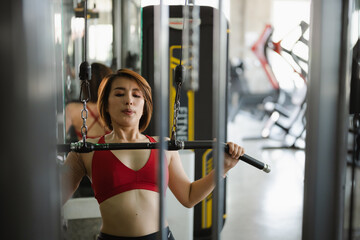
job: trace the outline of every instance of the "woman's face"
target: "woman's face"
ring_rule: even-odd
[[[119,77],[113,80],[108,100],[108,106],[107,110],[110,116],[113,128],[120,127],[139,127],[139,122],[143,114],[144,104],[144,97],[142,92],[139,86],[135,80],[125,77]]]

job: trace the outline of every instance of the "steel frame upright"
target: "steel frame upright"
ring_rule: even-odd
[[[347,146],[348,112],[350,61],[351,57],[349,43],[349,0],[338,1],[334,0],[314,0],[311,4],[310,51],[309,91],[307,97],[307,125],[304,194],[303,223],[302,239],[307,240],[327,239],[332,240],[340,240],[343,236],[344,206]]]
[[[164,185],[165,181],[165,174],[164,157],[165,144],[164,139],[167,133],[167,123],[168,109],[167,105],[168,99],[168,79],[169,75],[168,66],[168,52],[169,38],[169,10],[167,5],[165,5],[163,0],[160,0],[160,5],[154,7],[154,85],[155,89],[154,94],[155,106],[157,110],[157,114],[155,117],[155,130],[159,137],[159,141],[160,145],[158,157],[160,171],[158,176],[159,182],[159,191],[160,195],[159,208],[159,226],[161,235],[161,239],[167,239],[164,229],[166,212],[164,197],[165,191]]]
[[[223,172],[223,163],[224,149],[222,144],[225,140],[225,130],[223,126],[225,125],[225,108],[226,104],[225,100],[226,82],[226,22],[225,18],[222,14],[223,8],[223,1],[219,0],[218,9],[214,9],[213,59],[213,104],[214,108],[213,115],[213,130],[214,136],[217,140],[214,146],[215,176],[216,186],[214,193],[214,201],[213,210],[214,214],[212,226],[213,226],[212,239],[220,239],[220,235],[223,222],[224,189]],[[155,106],[159,114],[155,117],[156,133],[160,136],[159,162],[161,170],[159,174],[159,185],[164,186],[164,161],[163,163],[165,145],[164,141],[167,131],[167,121],[166,116],[168,116],[167,108],[168,96],[168,78],[169,74],[168,67],[168,48],[162,46],[168,46],[169,36],[168,26],[169,12],[168,7],[161,0],[159,5],[154,7],[154,81],[155,89],[154,93],[155,99]],[[164,227],[165,217],[164,187],[160,187],[159,190],[160,194],[159,213],[159,225]],[[166,239],[165,230],[161,227],[160,228],[162,239]]]
[[[214,196],[213,211],[214,215],[212,219],[212,225],[213,229],[212,234],[212,239],[215,240],[221,239],[220,235],[223,223],[224,197],[223,163],[224,150],[221,143],[225,141],[225,129],[224,129],[226,118],[225,114],[226,104],[226,98],[225,94],[226,90],[226,53],[227,49],[226,44],[226,20],[223,14],[223,0],[218,0],[218,9],[214,9],[214,16],[213,45],[213,111],[213,132],[214,136],[217,140],[214,145],[214,162],[216,187],[214,191]]]

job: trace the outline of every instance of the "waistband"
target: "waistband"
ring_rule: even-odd
[[[161,234],[160,231],[147,235],[138,237],[127,237],[115,236],[100,232],[98,237],[97,240],[157,240],[161,239],[160,234]],[[174,239],[169,227],[168,226],[165,230],[167,237],[167,239]]]

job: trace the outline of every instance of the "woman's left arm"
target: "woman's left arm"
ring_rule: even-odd
[[[201,201],[212,192],[215,186],[215,174],[214,169],[207,175],[197,181],[191,182],[190,181],[183,168],[179,154],[176,150],[173,152],[169,152],[170,161],[169,168],[169,187],[173,193],[180,203],[186,207],[190,208],[192,207]],[[236,165],[240,156],[244,154],[244,149],[241,147],[229,141],[229,154],[225,153],[224,162],[224,175],[232,168]]]

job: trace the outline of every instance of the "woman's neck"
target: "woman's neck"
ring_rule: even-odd
[[[108,140],[110,141],[119,142],[135,142],[139,141],[144,140],[144,135],[142,135],[138,129],[130,128],[115,128],[110,135]]]

